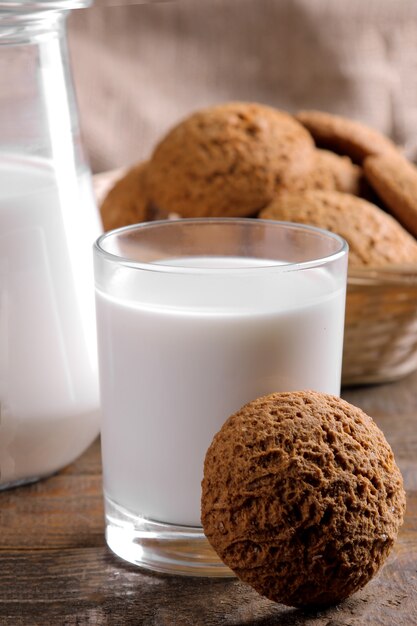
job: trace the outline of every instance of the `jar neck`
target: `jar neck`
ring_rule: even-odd
[[[10,45],[35,43],[56,34],[60,30],[69,10],[89,6],[93,0],[0,0],[0,45]]]
[[[0,15],[3,13],[9,13],[16,16],[19,15],[26,15],[43,12],[69,10],[77,8],[81,8],[90,6],[94,0],[0,0]]]

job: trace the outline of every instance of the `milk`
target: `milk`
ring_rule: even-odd
[[[98,323],[100,378],[103,410],[102,443],[105,495],[132,514],[173,524],[200,526],[200,488],[205,453],[213,436],[229,416],[248,401],[275,391],[311,389],[339,395],[343,331],[345,288],[325,269],[286,272],[274,262],[240,259],[197,258],[166,261],[165,265],[201,267],[201,278],[196,269],[190,269],[190,275],[174,275],[163,271],[135,271],[129,277],[114,275],[113,297],[96,290],[96,306]]]
[[[98,434],[98,394],[92,263],[91,245],[101,230],[88,176],[82,172],[69,191],[63,187],[58,188],[50,164],[42,159],[27,160],[0,153],[0,486],[16,481],[45,476],[75,459]]]

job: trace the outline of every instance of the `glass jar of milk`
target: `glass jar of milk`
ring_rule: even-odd
[[[102,229],[93,196],[89,171],[82,153],[75,101],[70,78],[65,36],[65,20],[69,9],[89,4],[80,0],[0,0],[0,488],[10,487],[48,475],[74,460],[98,435],[98,394],[91,245]]]

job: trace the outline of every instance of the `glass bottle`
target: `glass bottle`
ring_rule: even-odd
[[[99,407],[92,264],[92,244],[102,230],[92,191],[90,172],[82,151],[75,99],[71,79],[66,42],[66,18],[70,9],[89,5],[87,0],[0,0],[0,488],[10,487],[49,475],[74,460],[98,436]]]

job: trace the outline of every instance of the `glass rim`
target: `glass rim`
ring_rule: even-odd
[[[24,28],[31,29],[30,33],[36,29],[42,29],[48,31],[52,26],[52,19],[56,20],[58,24],[72,9],[89,8],[94,0],[0,0],[0,45],[10,45],[14,43],[21,43],[26,41]],[[33,39],[36,35],[32,33],[31,40],[37,41]]]
[[[0,0],[0,14],[3,10],[12,13],[14,12],[23,14],[35,11],[66,10],[70,10],[78,8],[87,8],[92,4],[93,0]]]
[[[237,218],[209,217],[205,218],[183,218],[172,220],[159,220],[142,222],[110,230],[100,235],[94,243],[93,249],[96,254],[110,262],[132,269],[176,274],[231,274],[263,272],[270,270],[282,272],[297,271],[323,266],[339,259],[348,254],[349,246],[345,239],[333,232],[315,226],[293,222],[254,218]],[[289,231],[301,231],[316,234],[339,243],[338,249],[330,254],[326,254],[307,261],[292,262],[275,262],[265,259],[265,264],[250,266],[219,268],[170,265],[166,263],[161,263],[138,261],[107,251],[102,244],[108,239],[133,231],[140,231],[151,230],[162,226],[167,227],[185,223],[190,224],[216,224],[235,223],[243,225],[262,225],[270,227],[279,227]]]

